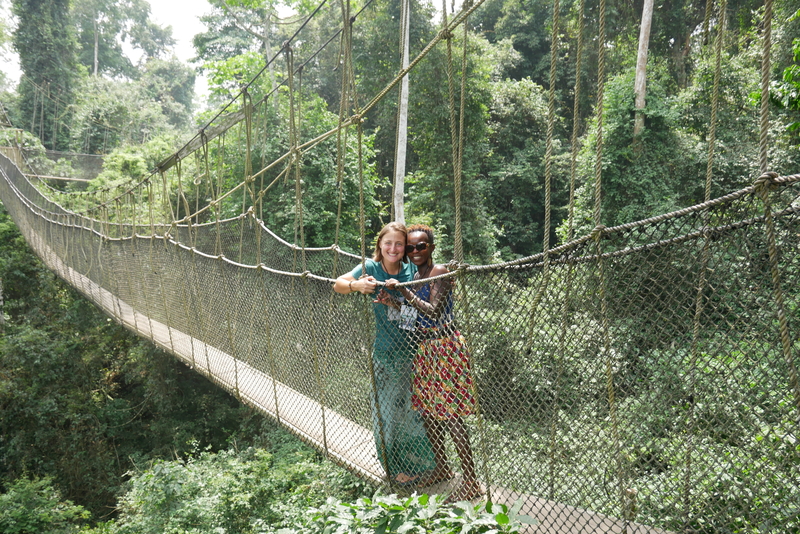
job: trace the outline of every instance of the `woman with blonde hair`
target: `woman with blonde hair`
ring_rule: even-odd
[[[373,352],[375,391],[372,400],[372,412],[373,432],[379,459],[387,473],[391,482],[403,486],[416,484],[422,474],[434,468],[434,456],[420,415],[411,408],[411,388],[412,364],[415,348],[411,338],[417,313],[403,303],[402,295],[397,291],[382,290],[373,302],[376,330]],[[355,293],[374,294],[379,284],[384,283],[388,286],[413,280],[417,267],[405,260],[407,229],[402,223],[393,222],[384,226],[378,235],[373,258],[365,260],[364,270],[360,264],[350,272],[339,277],[334,284],[334,291],[343,294]],[[400,302],[397,308],[384,305],[391,298]]]

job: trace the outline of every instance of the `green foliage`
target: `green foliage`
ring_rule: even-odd
[[[38,534],[46,532],[50,534],[62,534],[77,533],[81,522],[89,517],[89,512],[82,507],[62,499],[49,478],[37,480],[29,480],[22,478],[10,484],[4,493],[0,494],[0,531],[4,534]]]
[[[526,78],[519,81],[505,80],[492,83],[492,104],[490,108],[489,137],[489,152],[483,162],[483,172],[493,184],[487,191],[487,200],[498,234],[498,244],[506,260],[530,255],[540,250],[544,231],[545,191],[545,177],[544,160],[546,144],[547,118],[547,96],[542,87]],[[551,205],[558,206],[566,203],[565,194],[564,169],[559,173],[556,165],[555,179],[551,185],[553,195]],[[560,150],[559,140],[555,139],[556,151]],[[551,219],[560,220],[557,211]]]
[[[154,138],[139,146],[124,146],[114,150],[104,158],[103,171],[88,186],[89,191],[104,188],[113,188],[128,187],[132,184],[140,181],[162,161],[173,152],[177,143],[176,139],[170,135],[164,135]],[[116,194],[123,192],[117,189]]]
[[[120,500],[121,515],[111,527],[112,531],[120,534],[133,533],[140,534],[230,532],[244,534],[271,531],[282,525],[290,525],[309,507],[323,503],[327,495],[351,497],[354,491],[360,493],[362,486],[352,475],[344,475],[341,469],[327,462],[320,462],[309,448],[299,445],[296,440],[287,440],[271,454],[264,450],[251,448],[242,451],[200,452],[181,460],[156,462],[146,470],[132,474],[127,493]]]
[[[277,530],[277,534],[352,534],[365,533],[387,534],[413,532],[436,534],[453,534],[469,532],[481,533],[520,532],[523,524],[536,524],[534,519],[518,513],[523,502],[519,501],[510,509],[504,505],[488,503],[476,505],[464,501],[450,505],[443,504],[444,498],[440,495],[415,495],[401,500],[397,495],[376,495],[372,498],[362,498],[351,504],[331,498],[321,507],[310,510],[311,520],[301,527]]]
[[[634,74],[632,70],[612,78],[606,84],[605,112],[603,122],[602,173],[602,224],[612,226],[642,219],[702,201],[704,161],[704,154],[694,142],[679,131],[677,123],[679,109],[666,93],[665,70],[651,67],[645,116],[645,129],[637,146],[633,140],[634,108]],[[592,122],[579,157],[579,186],[576,195],[575,222],[577,236],[594,228],[593,213],[595,198],[595,173],[597,128]],[[566,228],[564,224],[558,231],[562,240],[566,237]]]
[[[149,75],[144,75],[142,82],[124,82],[98,77],[87,77],[82,83],[80,97],[75,104],[74,123],[71,130],[71,146],[74,151],[85,153],[107,153],[120,145],[133,144],[142,144],[159,135],[176,131],[174,125],[186,125],[188,111],[181,102],[175,101],[169,90],[183,91],[176,84],[189,80],[177,78],[157,81]],[[150,62],[154,67],[154,77],[162,70],[155,65],[166,65],[162,63]],[[178,65],[171,64],[175,68],[181,69]]]
[[[206,62],[203,67],[210,72],[208,84],[211,95],[221,102],[227,102],[238,95],[242,85],[256,76],[263,67],[263,55],[252,51],[236,55],[232,57]]]
[[[193,69],[183,64],[174,57],[168,60],[152,59],[145,63],[140,82],[142,99],[156,102],[161,105],[162,112],[170,124],[178,128],[188,127],[191,123],[193,104],[195,75]]]
[[[124,76],[130,78],[136,78],[140,75],[137,69],[126,55],[123,46],[123,41],[144,53],[144,60],[158,57],[164,54],[168,48],[175,44],[170,28],[163,28],[149,20],[150,6],[145,0],[127,0],[123,2],[107,0],[78,0],[72,3],[71,11],[76,27],[79,46],[79,61],[92,73],[97,61],[97,73],[115,77]]]
[[[243,54],[253,46],[252,37],[245,31],[236,27],[232,22],[224,18],[218,7],[210,14],[203,15],[200,19],[206,26],[207,31],[196,34],[193,38],[193,44],[197,52],[198,59],[211,62],[225,59]]]
[[[14,47],[19,55],[21,71],[26,78],[19,86],[18,116],[21,126],[35,132],[50,149],[63,150],[67,145],[68,130],[57,128],[56,117],[65,113],[65,109],[72,100],[75,89],[77,68],[75,51],[76,44],[69,14],[69,2],[65,0],[12,0],[12,8],[18,22],[13,35]]]
[[[254,421],[254,413],[196,373],[127,332],[62,283],[34,257],[4,210],[0,211],[0,277],[4,285],[6,323],[0,342],[0,435],[0,471],[8,481],[24,475],[50,477],[66,496],[100,515],[115,504],[123,473],[149,458],[168,457],[194,443],[217,450],[228,446],[228,439],[253,440],[261,431]]]
[[[770,93],[774,103],[784,109],[797,112],[800,112],[800,38],[795,38],[792,43],[793,63],[784,69],[782,77],[782,83],[778,83],[776,88],[775,94]],[[787,125],[787,129],[791,132],[797,132],[800,128],[800,121],[795,114],[794,121]],[[800,21],[800,9],[794,17]]]

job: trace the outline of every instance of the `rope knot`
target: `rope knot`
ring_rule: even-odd
[[[291,156],[291,160],[293,164],[297,164],[301,159],[302,155],[302,151],[296,146],[295,146],[290,149]],[[287,174],[287,180],[288,178],[288,172]]]
[[[603,235],[606,229],[606,225],[599,224],[591,231],[590,236],[593,239],[598,240],[603,237]]]
[[[360,114],[354,114],[351,118],[352,125],[353,124],[359,124],[363,122],[363,116]]]
[[[453,38],[454,34],[448,29],[444,29],[440,31],[441,38],[445,40],[449,40]]]
[[[245,183],[250,184],[254,182],[255,180],[255,178],[251,175],[249,175],[245,177]]]
[[[774,187],[774,182],[772,181],[780,175],[774,171],[769,171],[764,173],[755,180],[754,185],[756,192],[766,192],[770,190]]]

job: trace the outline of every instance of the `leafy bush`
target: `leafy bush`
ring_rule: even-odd
[[[32,480],[21,478],[10,484],[6,493],[0,494],[0,531],[4,534],[37,534],[45,532],[52,534],[66,534],[78,531],[80,522],[89,517],[89,513],[83,507],[62,499],[59,492],[53,487],[51,478]]]
[[[309,448],[302,446],[292,446],[288,441],[274,455],[262,449],[250,448],[243,451],[201,452],[185,460],[157,461],[150,468],[132,476],[128,492],[120,500],[121,512],[117,522],[105,526],[113,532],[124,534],[201,533],[213,532],[242,534],[264,532],[267,528],[294,524],[308,507],[320,505],[328,495],[351,497],[361,492],[363,486],[352,476],[330,463],[320,461]]]
[[[442,496],[421,494],[402,500],[395,495],[384,496],[378,495],[372,498],[362,498],[351,504],[329,499],[323,507],[310,510],[311,520],[300,528],[278,530],[276,534],[341,534],[372,533],[381,534],[415,532],[437,534],[476,533],[519,532],[523,524],[535,524],[535,520],[519,513],[522,504],[520,500],[510,509],[504,505],[494,505],[490,502],[476,506],[466,501],[445,506]]]

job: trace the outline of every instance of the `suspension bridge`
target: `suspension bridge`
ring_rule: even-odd
[[[456,294],[455,313],[471,351],[478,411],[467,419],[478,476],[492,501],[522,501],[522,512],[538,520],[531,532],[790,532],[800,529],[800,383],[798,379],[800,176],[769,173],[765,161],[751,186],[685,209],[617,227],[604,227],[598,219],[593,231],[530,257],[494,265],[466,265],[457,241],[452,273]],[[289,151],[255,171],[251,149],[268,134],[268,95],[254,103],[247,89],[192,140],[138,183],[93,192],[55,189],[29,164],[22,146],[7,146],[0,157],[0,198],[32,248],[46,265],[117,321],[166,350],[240,399],[265,413],[334,460],[377,484],[388,484],[373,429],[370,401],[376,398],[372,352],[374,329],[370,297],[334,294],[333,279],[357,266],[367,253],[361,181],[361,254],[347,253],[337,245],[312,249],[304,245],[302,158],[336,139],[339,205],[348,157],[355,168],[363,166],[360,155],[348,151],[341,132],[360,131],[361,118],[417,63],[418,57],[369,103],[349,114],[343,104],[338,127],[303,141],[297,118],[289,120]],[[281,184],[296,185],[294,240],[288,243],[264,225],[264,199]],[[422,53],[449,37],[479,2],[457,15]],[[460,152],[454,134],[455,188],[459,190]],[[287,48],[288,95],[292,94],[293,57]],[[342,47],[349,46],[348,24],[343,25]],[[427,490],[448,491],[452,481]],[[239,214],[225,216],[236,205]]]

